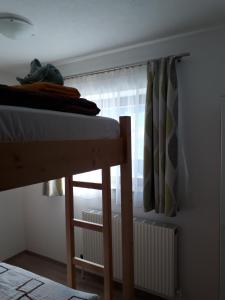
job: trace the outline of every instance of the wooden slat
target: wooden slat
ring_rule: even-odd
[[[84,182],[78,181],[73,181],[73,186],[76,187],[85,188],[92,189],[101,190],[102,188],[102,184],[100,183]]]
[[[132,300],[134,297],[134,268],[133,245],[133,215],[132,192],[132,178],[131,155],[131,132],[130,117],[120,117],[120,132],[124,142],[124,147],[126,162],[120,165],[121,173],[121,206],[122,228],[122,247],[123,269],[123,300]]]
[[[78,267],[82,268],[86,270],[94,273],[98,273],[103,274],[104,270],[104,266],[102,266],[102,265],[91,262],[84,259],[81,259],[77,257],[76,256],[73,260],[74,265]]]
[[[113,298],[113,267],[112,244],[112,224],[111,220],[112,216],[111,209],[111,192],[110,171],[110,167],[106,167],[102,169],[102,182],[103,188],[102,192],[103,210],[103,234],[104,256],[104,300],[112,300]]]
[[[76,288],[75,271],[75,269],[73,265],[73,259],[75,255],[74,234],[74,228],[73,224],[74,212],[73,197],[73,193],[72,176],[69,176],[65,178],[65,201],[66,207],[65,205],[66,219],[66,234],[67,254],[67,280],[68,286],[73,287],[71,288]]]
[[[96,231],[101,232],[103,231],[103,225],[101,224],[99,224],[91,222],[75,219],[73,221],[73,225],[79,227],[87,229]]]
[[[24,142],[1,142],[0,145],[0,191],[46,181],[52,179],[59,178],[92,170],[100,169],[106,165],[118,165],[124,160],[122,148],[122,138],[116,139],[85,140],[63,141],[46,141]]]

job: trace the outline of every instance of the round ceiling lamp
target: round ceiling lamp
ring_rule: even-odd
[[[34,34],[33,24],[28,19],[18,15],[9,13],[0,13],[0,33],[8,38],[13,39],[19,39],[21,38],[33,36]]]

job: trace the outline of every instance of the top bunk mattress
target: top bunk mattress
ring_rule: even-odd
[[[74,140],[97,139],[111,139],[119,137],[120,131],[118,122],[114,119],[103,117],[89,116],[78,114],[53,111],[11,106],[6,106],[0,105],[0,142],[8,142],[52,140]]]

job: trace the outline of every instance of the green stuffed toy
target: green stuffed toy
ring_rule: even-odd
[[[51,64],[49,64],[42,66],[39,60],[35,59],[31,62],[30,73],[23,78],[19,78],[19,77],[16,78],[19,83],[23,85],[24,84],[29,84],[37,82],[48,82],[63,85],[64,81],[62,76],[60,72],[56,67]]]

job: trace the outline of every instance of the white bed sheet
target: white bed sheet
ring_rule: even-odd
[[[27,141],[50,140],[71,140],[94,139],[104,139],[102,138],[111,139],[119,136],[119,123],[113,119],[103,117],[89,116],[77,114],[67,113],[52,111],[8,106],[0,106],[0,141]]]

